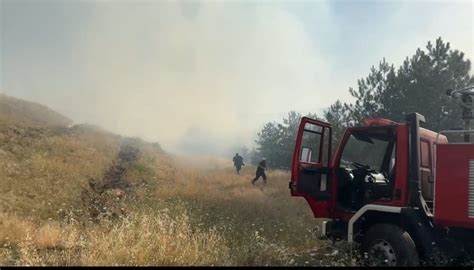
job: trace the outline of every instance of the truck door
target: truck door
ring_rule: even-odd
[[[330,124],[309,118],[303,117],[301,120],[296,141],[293,157],[291,181],[289,185],[292,196],[301,196],[305,198],[312,209],[315,217],[327,217],[329,209],[331,205],[331,185],[330,176],[332,172],[330,165],[331,159],[331,148],[332,130]]]

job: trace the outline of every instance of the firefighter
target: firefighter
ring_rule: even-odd
[[[261,161],[258,165],[256,172],[256,177],[251,181],[252,185],[255,185],[255,183],[261,176],[263,179],[263,181],[266,186],[266,184],[267,178],[265,174],[265,170],[267,169],[266,163],[266,159],[264,156]]]
[[[241,174],[238,172],[240,171],[242,166],[245,166],[245,164],[244,164],[242,156],[240,156],[237,152],[233,158],[234,165],[236,168],[237,174]]]

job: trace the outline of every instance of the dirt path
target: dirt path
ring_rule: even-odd
[[[81,196],[83,202],[89,211],[90,216],[92,220],[96,221],[104,216],[115,217],[126,215],[127,211],[126,206],[123,201],[131,187],[129,181],[125,178],[128,166],[137,159],[139,152],[137,148],[126,144],[122,144],[114,162],[104,174],[102,179],[99,183],[93,179],[89,179],[89,187],[83,189]]]
[[[117,189],[126,190],[131,187],[129,183],[125,177],[126,170],[128,165],[132,162],[136,160],[139,153],[138,149],[132,146],[124,144],[126,145],[122,145],[116,159],[115,164],[110,167],[105,174],[102,181],[102,184],[99,191],[101,193],[108,189]]]

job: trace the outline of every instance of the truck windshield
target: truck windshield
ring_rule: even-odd
[[[340,167],[349,169],[353,168],[352,164],[355,162],[361,164],[370,166],[373,169],[379,172],[383,169],[383,163],[386,158],[387,151],[390,151],[389,155],[392,155],[392,149],[387,149],[393,146],[390,144],[394,139],[392,132],[384,132],[385,134],[378,133],[372,134],[366,131],[362,132],[358,131],[351,134],[345,145],[341,158]]]

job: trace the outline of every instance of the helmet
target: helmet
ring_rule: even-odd
[[[263,156],[262,161],[266,161],[266,158],[264,157]]]

